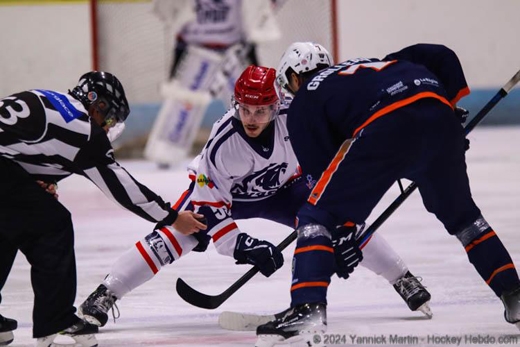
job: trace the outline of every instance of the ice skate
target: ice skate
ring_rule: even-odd
[[[108,322],[108,316],[107,312],[112,308],[114,319],[119,318],[119,311],[115,302],[117,298],[105,285],[101,284],[79,307],[79,315],[88,322],[97,326],[102,327]],[[117,316],[114,312],[114,306],[117,312]]]
[[[78,322],[66,329],[62,331],[58,334],[53,334],[42,338],[38,338],[35,347],[59,347],[63,346],[94,347],[98,346],[97,340],[94,334],[98,333],[98,327],[92,324],[86,322],[82,320],[78,319]],[[68,336],[74,340],[74,343],[58,343],[54,341],[59,335]]]
[[[6,318],[1,315],[0,316],[0,346],[2,346],[9,345],[14,339],[13,331],[17,329],[17,321],[9,318]]]
[[[520,329],[520,287],[507,292],[504,292],[501,297],[500,297],[504,305],[505,310],[504,315],[506,321],[512,324],[515,324],[518,329]]]
[[[404,276],[397,280],[397,282],[393,285],[395,289],[407,304],[411,311],[421,311],[427,317],[431,319],[434,316],[429,306],[429,302],[431,298],[430,294],[420,282],[421,278],[414,276],[408,271]]]
[[[271,347],[276,344],[285,343],[291,343],[299,341],[304,341],[307,346],[323,346],[323,342],[322,335],[327,331],[326,305],[318,303],[300,305],[288,310],[284,311],[285,314],[268,323],[261,325],[257,328],[257,341],[254,347]]]

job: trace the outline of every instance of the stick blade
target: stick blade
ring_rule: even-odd
[[[227,311],[223,311],[219,316],[218,322],[221,328],[228,330],[237,331],[255,331],[258,326],[265,324],[275,319],[275,315],[264,315],[244,313]]]
[[[214,309],[220,306],[223,301],[220,295],[214,296],[207,295],[199,292],[190,287],[185,281],[178,277],[176,284],[176,290],[180,297],[187,302],[192,305],[200,308],[209,309]]]

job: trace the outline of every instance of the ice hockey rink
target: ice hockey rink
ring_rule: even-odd
[[[391,286],[382,278],[361,267],[346,281],[334,277],[329,290],[328,333],[341,337],[335,345],[379,346],[389,344],[404,346],[466,346],[485,345],[504,346],[520,344],[520,331],[504,321],[502,305],[468,262],[464,251],[457,239],[448,235],[434,216],[426,212],[416,191],[390,218],[379,230],[404,259],[413,273],[423,278],[423,283],[432,294],[433,319],[428,320],[419,313],[411,312]],[[235,265],[232,259],[218,255],[211,246],[206,253],[192,253],[162,270],[156,277],[119,301],[120,317],[116,322],[110,320],[97,336],[100,346],[224,346],[228,347],[253,346],[256,340],[254,332],[225,331],[217,325],[219,313],[223,311],[273,313],[288,308],[292,246],[284,251],[285,266],[268,279],[259,274],[216,310],[205,310],[191,306],[182,300],[175,291],[175,281],[179,276],[196,289],[207,294],[218,295],[249,269],[246,265]],[[152,230],[153,225],[128,212],[106,198],[92,183],[79,176],[68,178],[59,184],[60,200],[71,210],[75,225],[78,286],[76,305],[80,304],[97,286],[110,269],[111,264],[120,254]],[[520,127],[479,127],[469,135],[471,146],[468,156],[468,170],[475,200],[510,252],[516,264],[520,263]],[[33,346],[31,316],[33,295],[30,282],[30,269],[23,255],[19,254],[2,294],[1,314],[19,321],[12,346]],[[183,167],[159,171],[154,164],[142,161],[121,161],[123,165],[139,180],[169,200],[174,201],[187,188],[188,179]],[[266,221],[256,219],[238,222],[243,231],[277,244],[291,232],[289,228]],[[375,219],[400,193],[396,185],[384,198],[373,213],[369,222]],[[391,337],[402,338],[398,344]],[[343,335],[346,343],[340,343]]]

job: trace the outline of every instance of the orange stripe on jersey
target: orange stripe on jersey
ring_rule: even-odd
[[[165,227],[164,227],[159,230],[162,232],[166,235],[172,244],[176,251],[179,257],[182,255],[182,249],[180,245],[172,233]]]
[[[332,247],[318,245],[316,246],[309,246],[297,248],[294,253],[295,255],[301,253],[312,251],[326,251],[332,253],[334,252]]]
[[[291,288],[291,292],[292,291],[302,288],[311,287],[328,287],[329,283],[327,282],[303,282],[292,286]]]
[[[351,144],[351,140],[349,139],[344,142],[333,159],[316,184],[311,193],[307,201],[313,205],[315,205],[320,198],[323,192],[330,181],[332,176],[337,169],[340,163],[344,158],[349,149]]]
[[[497,235],[496,234],[492,229],[491,231],[487,233],[478,239],[473,241],[465,247],[466,252],[469,252],[472,248],[490,238]]]
[[[515,269],[515,268],[514,264],[510,263],[509,263],[497,269],[493,272],[488,280],[486,280],[486,284],[488,284],[489,285],[495,276],[499,273],[509,269]]]
[[[154,274],[158,273],[158,269],[155,265],[153,261],[146,251],[142,245],[140,241],[139,240],[136,244],[136,246],[138,250],[146,262],[149,266],[153,273]]]
[[[470,90],[469,87],[464,87],[466,88],[461,89],[457,94],[450,102],[453,107],[454,107],[461,98],[465,96],[470,94]]]
[[[223,228],[217,232],[212,236],[213,242],[215,242],[225,235],[230,231],[239,227],[234,222]]]
[[[432,92],[423,92],[415,95],[409,98],[404,99],[396,102],[385,107],[375,113],[368,119],[359,127],[355,130],[352,137],[355,137],[362,129],[375,120],[399,108],[403,107],[412,103],[420,99],[427,98],[434,98],[439,100],[452,108],[452,105],[443,97]]]
[[[184,200],[187,195],[191,192],[190,190],[186,190],[177,201],[172,208],[173,209],[177,210],[181,204]]]

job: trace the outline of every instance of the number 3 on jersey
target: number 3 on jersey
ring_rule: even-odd
[[[4,98],[4,102],[0,101],[0,121],[8,125],[12,125],[16,124],[19,118],[26,118],[30,115],[30,111],[28,105],[23,101],[13,97]],[[18,106],[15,108],[21,108],[21,111],[16,111],[10,104],[15,104]],[[5,102],[9,99],[9,103]]]

